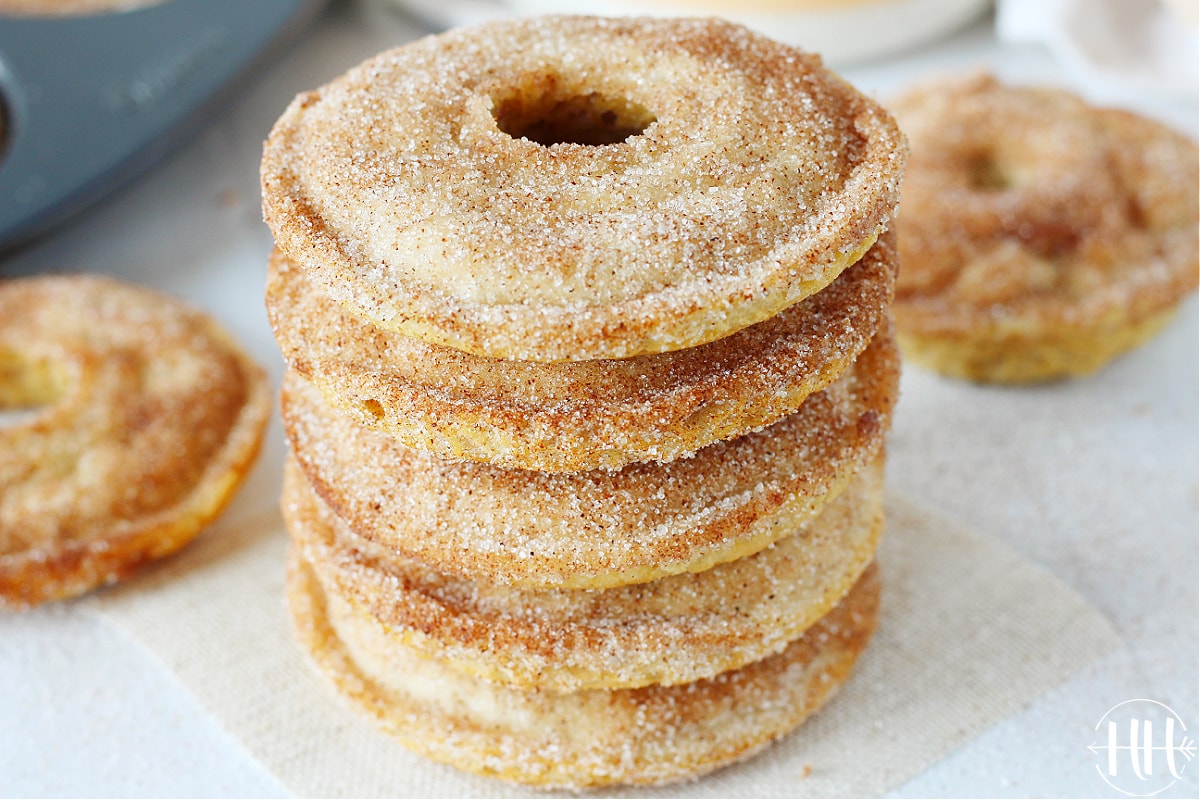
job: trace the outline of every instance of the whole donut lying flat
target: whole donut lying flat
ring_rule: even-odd
[[[761,321],[824,287],[862,255],[885,227],[896,204],[905,156],[904,140],[889,114],[822,66],[819,58],[721,21],[550,17],[503,21],[429,37],[371,59],[317,91],[299,95],[276,124],[265,146],[262,168],[264,214],[280,249],[303,267],[325,293],[379,327],[482,355],[544,362],[626,357],[693,347]]]
[[[768,320],[697,348],[626,359],[545,364],[485,358],[373,327],[340,307],[315,287],[302,270],[276,251],[271,261],[265,302],[287,364],[319,387],[326,400],[363,425],[385,431],[409,446],[445,456],[464,457],[504,466],[555,472],[620,468],[635,461],[672,461],[712,443],[767,425],[796,410],[807,396],[833,381],[866,346],[884,321],[894,286],[896,262],[891,234],[886,235],[856,264],[847,269],[830,286]]]
[[[288,463],[282,503],[286,524],[304,559],[332,592],[372,615],[404,644],[461,672],[496,682],[558,692],[684,683],[708,677],[778,653],[838,603],[872,560],[883,525],[882,502],[883,464],[882,458],[864,468],[843,492],[773,546],[702,572],[681,574],[646,583],[610,589],[523,591],[441,574],[353,534],[315,494],[294,462]]]
[[[911,139],[912,155],[905,183],[902,224],[897,227],[902,264],[894,307],[900,340],[910,358],[949,374],[978,380],[1025,382],[1090,372],[1159,331],[1185,295],[1195,290],[1200,272],[1200,211],[1196,188],[1200,175],[1196,143],[1161,124],[1124,111],[1096,108],[1062,90],[1005,86],[986,74],[918,86],[891,106]]]
[[[744,759],[795,728],[827,702],[847,678],[874,630],[880,590],[877,568],[871,566],[845,598],[832,611],[779,654],[705,680],[680,685],[561,693],[513,688],[466,676],[443,662],[416,653],[394,637],[376,619],[329,591],[293,546],[288,573],[288,602],[301,644],[339,690],[409,748],[432,759],[487,776],[547,787],[578,788],[625,784],[657,784],[694,777]]]
[[[97,277],[75,276],[0,281],[0,409],[35,408],[29,417],[0,428],[0,605],[22,606],[76,595],[124,576],[186,544],[224,507],[257,455],[270,407],[266,376],[209,317],[156,292]]]
[[[475,580],[531,588],[609,588],[702,569],[751,554],[786,536],[843,488],[881,450],[897,392],[899,357],[889,328],[881,331],[843,376],[822,391],[809,396],[797,412],[758,432],[708,446],[691,457],[666,464],[638,463],[615,472],[540,473],[444,458],[405,447],[387,434],[367,429],[325,404],[318,390],[291,371],[284,378],[282,417],[293,453],[318,494],[355,533],[439,571]]]

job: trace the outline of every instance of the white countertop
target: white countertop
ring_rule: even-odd
[[[973,387],[909,369],[890,451],[890,486],[1005,542],[1070,585],[1111,620],[1127,646],[1043,697],[1024,712],[996,726],[894,793],[899,796],[1109,795],[1087,752],[1096,722],[1114,703],[1147,696],[1175,708],[1196,739],[1200,611],[1197,541],[1197,304],[1194,296],[1163,335],[1093,378],[1031,389]],[[279,380],[283,366],[267,325],[261,298],[270,239],[259,212],[257,171],[261,140],[293,94],[322,83],[375,52],[416,36],[418,23],[380,8],[337,5],[289,53],[268,67],[184,149],[146,177],[49,238],[0,262],[3,275],[58,271],[104,272],[169,291],[213,312]],[[284,796],[285,790],[209,717],[181,684],[147,652],[74,603],[0,616],[0,796]],[[1069,85],[1096,100],[1126,105],[1197,134],[1197,103],[1114,96],[1107,86],[1075,82],[1041,49],[1002,47],[985,23],[914,55],[841,71],[863,89],[884,96],[925,74],[989,66],[1010,80]],[[277,496],[283,445],[277,421],[271,428],[263,457],[236,504],[258,503]],[[1189,763],[1181,781],[1161,796],[1196,796],[1200,762]]]

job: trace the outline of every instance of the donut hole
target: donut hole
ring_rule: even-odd
[[[500,98],[493,98],[493,115],[500,130],[515,139],[524,139],[545,146],[569,143],[596,146],[616,144],[643,133],[656,119],[645,107],[629,99],[610,97],[596,91],[568,92],[553,82],[549,85]]]
[[[49,363],[27,360],[12,353],[0,351],[0,428],[13,427],[28,421],[56,402],[65,393],[65,382],[62,372]]]
[[[994,151],[984,151],[973,154],[968,160],[968,179],[972,188],[983,192],[997,192],[1016,188],[1017,182],[1011,169],[1003,163]]]

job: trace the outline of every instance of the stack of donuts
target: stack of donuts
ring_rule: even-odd
[[[287,589],[298,638],[338,688],[411,749],[467,770],[541,786],[578,787],[680,780],[732,763],[797,727],[843,683],[873,630],[880,589],[873,556],[881,532],[884,441],[897,391],[898,357],[888,317],[897,264],[888,224],[898,199],[906,146],[890,115],[825,69],[818,58],[719,21],[549,17],[500,22],[430,37],[376,57],[291,104],[270,134],[263,160],[264,211],[275,238],[266,303],[287,364],[281,408],[291,450],[282,506],[292,541]]]

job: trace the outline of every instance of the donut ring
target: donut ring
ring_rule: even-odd
[[[364,428],[327,405],[316,388],[291,371],[283,379],[282,418],[294,455],[317,494],[359,536],[448,575],[528,589],[599,589],[644,582],[684,572],[697,572],[756,552],[787,535],[834,497],[881,451],[897,393],[899,356],[889,328],[881,331],[843,376],[822,391],[809,396],[797,412],[756,433],[710,445],[689,458],[665,464],[638,463],[616,472],[543,473],[451,460],[405,447],[387,434]]]
[[[465,457],[502,466],[555,472],[619,468],[636,461],[669,462],[715,442],[759,428],[795,411],[808,395],[825,387],[858,356],[884,321],[894,288],[896,265],[893,237],[889,233],[827,288],[770,319],[700,347],[631,359],[544,364],[488,359],[371,327],[317,291],[302,270],[277,252],[271,258],[267,290],[267,309],[288,366],[317,385],[328,402],[363,425],[387,432],[408,446],[451,457]]]
[[[257,455],[271,404],[265,375],[210,318],[154,291],[82,275],[0,281],[0,408],[39,408],[32,416],[0,429],[0,605],[22,606],[71,597],[129,575],[148,562],[171,553],[190,541],[226,504]]]
[[[379,327],[481,355],[544,362],[627,357],[700,345],[761,321],[822,288],[862,255],[885,227],[896,204],[905,157],[904,139],[888,113],[824,68],[818,58],[722,21],[547,17],[501,21],[433,36],[379,55],[319,90],[298,96],[280,118],[265,145],[262,169],[264,214],[279,247],[331,297]]]
[[[828,612],[847,593],[871,561],[883,526],[882,498],[883,460],[879,459],[855,477],[845,491],[772,547],[699,573],[686,573],[647,583],[604,590],[521,591],[440,574],[353,534],[316,496],[293,460],[285,473],[282,509],[292,539],[324,585],[376,618],[396,638],[421,653],[441,660],[461,672],[495,682],[559,692],[678,684],[709,677],[777,653]]]
[[[1183,297],[1196,288],[1200,269],[1198,249],[1197,150],[1195,143],[1158,123],[1121,111],[1095,108],[1060,90],[1005,87],[987,74],[917,87],[891,106],[910,138],[912,150],[905,186],[903,223],[897,228],[902,264],[894,309],[901,343],[910,358],[949,374],[980,380],[1026,382],[1090,372],[1160,330]]]
[[[549,788],[582,788],[626,784],[659,784],[695,777],[747,758],[797,727],[830,700],[847,678],[874,631],[880,592],[878,568],[871,565],[845,598],[827,615],[777,655],[707,679],[681,685],[560,693],[518,689],[465,676],[444,662],[419,655],[393,637],[375,619],[328,590],[293,546],[290,551],[287,585],[289,606],[300,642],[341,694],[374,718],[403,745],[431,759],[486,776]]]

